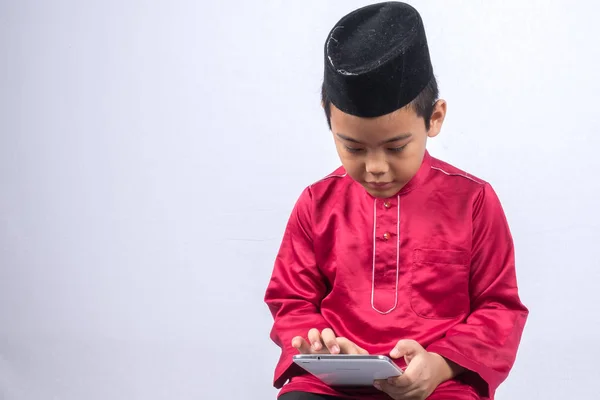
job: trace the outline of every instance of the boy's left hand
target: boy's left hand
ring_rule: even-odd
[[[420,344],[413,340],[400,340],[393,350],[391,351],[390,356],[395,359],[404,357],[407,365],[406,369],[402,375],[398,377],[385,380],[376,380],[373,385],[378,389],[386,393],[395,400],[424,400],[433,393],[437,386],[457,375],[463,369],[455,364],[450,362],[438,354],[427,352]]]

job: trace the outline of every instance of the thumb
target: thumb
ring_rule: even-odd
[[[390,356],[395,359],[402,357],[404,357],[407,366],[413,358],[418,354],[426,350],[420,344],[413,340],[400,340],[396,345],[392,351],[390,352]]]

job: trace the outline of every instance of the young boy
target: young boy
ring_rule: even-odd
[[[271,337],[283,351],[276,367],[274,385],[281,389],[279,400],[347,398],[360,399],[492,399],[499,384],[505,380],[514,362],[528,312],[519,299],[515,273],[513,241],[499,200],[489,184],[429,155],[426,149],[426,140],[439,134],[446,114],[446,102],[439,99],[422,20],[416,9],[403,3],[393,2],[365,6],[342,18],[331,31],[325,43],[325,67],[322,101],[342,165],[337,171],[304,189],[290,216],[265,299],[275,319]],[[331,388],[292,363],[292,355],[299,353],[337,353],[389,355],[406,372],[398,378],[373,382],[373,387],[358,389]]]

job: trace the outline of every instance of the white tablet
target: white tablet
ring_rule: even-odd
[[[375,355],[348,355],[344,354],[334,355],[313,355],[301,354],[293,356],[293,361],[308,372],[312,374],[330,386],[372,386],[374,381],[380,379],[386,379],[392,377],[400,376],[403,371],[389,358],[385,356]]]

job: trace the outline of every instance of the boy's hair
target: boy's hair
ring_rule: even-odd
[[[412,108],[418,116],[424,119],[426,130],[429,130],[431,117],[433,112],[434,106],[439,96],[439,91],[436,78],[433,76],[425,88],[418,94],[416,98],[404,107]],[[326,91],[325,85],[323,83],[321,91],[321,98],[329,129],[331,129],[331,102]]]

